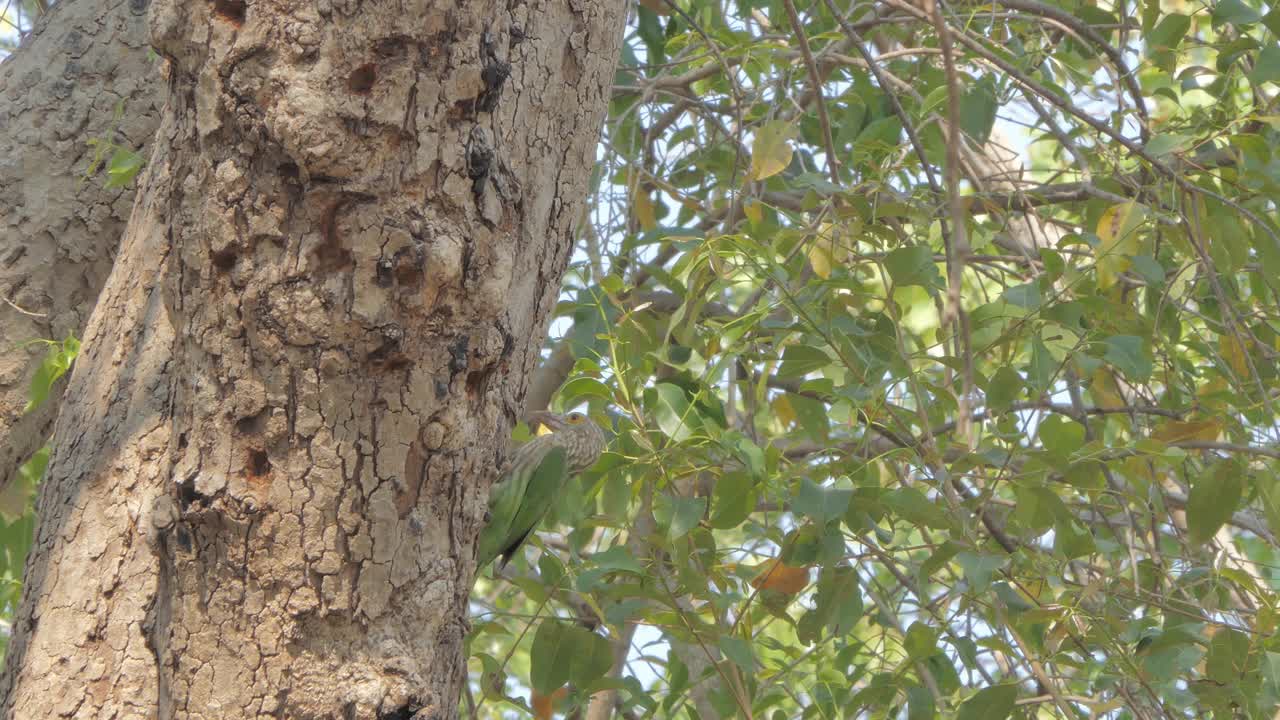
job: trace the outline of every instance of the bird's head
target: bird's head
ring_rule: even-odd
[[[585,413],[571,412],[563,415],[549,412],[534,412],[528,418],[531,425],[542,424],[552,431],[551,439],[554,444],[565,448],[569,454],[569,466],[571,474],[577,474],[594,464],[605,448],[606,444],[604,433]]]
[[[593,423],[583,412],[573,412],[565,414],[559,414],[546,411],[537,411],[529,414],[528,418],[530,425],[542,424],[554,432],[569,431]]]

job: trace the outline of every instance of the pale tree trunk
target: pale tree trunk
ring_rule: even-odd
[[[152,8],[153,39],[168,65],[169,97],[151,161],[114,269],[94,311],[58,422],[53,460],[38,501],[39,526],[1,688],[5,717],[452,718],[465,669],[461,643],[473,570],[473,542],[568,259],[574,218],[579,217],[621,34],[622,0],[514,5],[503,3],[256,3],[163,1]]]
[[[19,50],[0,66],[0,489],[8,486],[17,468],[49,439],[62,394],[54,393],[32,413],[24,413],[30,381],[46,350],[31,340],[43,338],[63,339],[70,330],[79,337],[107,277],[133,202],[133,188],[106,188],[103,177],[84,178],[95,153],[88,140],[104,140],[136,151],[149,143],[159,122],[161,84],[154,57],[150,57],[146,40],[146,4],[137,0],[67,0],[54,6]]]

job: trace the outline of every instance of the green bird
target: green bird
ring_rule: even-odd
[[[531,426],[541,423],[550,429],[551,433],[537,436],[516,449],[501,478],[493,487],[489,501],[488,524],[482,532],[478,544],[478,568],[483,568],[501,555],[497,569],[501,570],[541,522],[570,477],[577,475],[594,464],[605,449],[605,439],[601,429],[582,413],[574,412],[563,416],[547,412],[537,412],[530,416]]]

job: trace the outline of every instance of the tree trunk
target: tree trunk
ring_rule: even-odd
[[[146,40],[146,4],[135,0],[69,0],[55,4],[19,50],[0,66],[0,242],[0,404],[0,489],[7,487],[19,466],[48,441],[62,396],[55,392],[34,412],[24,413],[30,381],[45,354],[45,347],[28,341],[41,338],[63,339],[69,331],[80,336],[108,273],[133,203],[134,188],[107,188],[101,175],[87,180],[85,175],[95,154],[89,140],[107,141],[136,151],[149,143],[160,120],[160,90],[155,60],[149,57]]]
[[[53,459],[39,498],[39,527],[1,689],[6,717],[453,717],[465,668],[461,643],[474,564],[474,542],[571,248],[572,222],[579,217],[620,38],[623,4],[620,0],[506,6],[493,3],[199,3],[165,0],[152,8],[153,41],[168,63],[169,98],[151,161],[114,269],[91,320],[57,427]]]

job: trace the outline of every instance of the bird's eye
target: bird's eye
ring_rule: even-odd
[[[569,423],[574,424],[579,424],[583,422],[585,418],[581,413],[574,412],[568,415],[566,419]]]

